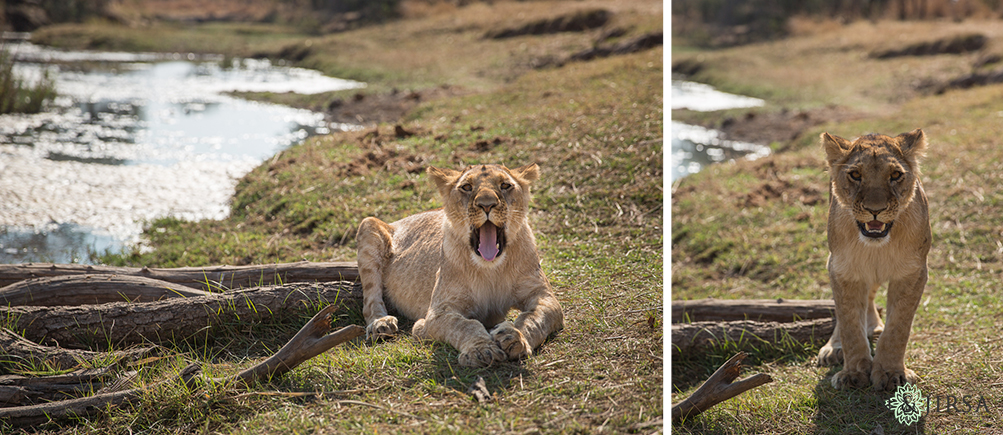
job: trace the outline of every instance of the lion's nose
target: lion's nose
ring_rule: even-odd
[[[873,209],[867,207],[863,207],[866,211],[870,213],[876,218],[879,214],[885,210],[887,208]]]
[[[497,205],[497,199],[489,195],[486,195],[477,197],[475,201],[476,205],[482,209],[487,213],[490,213],[491,209]]]

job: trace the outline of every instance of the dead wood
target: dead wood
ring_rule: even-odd
[[[196,297],[175,298],[143,303],[129,303],[121,302],[75,307],[0,307],[0,316],[11,320],[11,328],[29,340],[38,343],[78,349],[117,347],[139,343],[186,340],[200,334],[208,334],[210,329],[238,322],[260,322],[280,316],[288,316],[316,310],[319,304],[335,303],[359,306],[361,299],[361,287],[347,282],[328,282],[324,283],[300,283],[229,291]]]
[[[688,398],[672,407],[672,420],[677,421],[692,417],[723,401],[727,400],[751,389],[773,381],[772,377],[766,374],[757,374],[745,379],[735,382],[741,370],[741,362],[748,356],[743,352],[739,352],[726,362]]]
[[[339,307],[335,305],[329,305],[318,313],[284,346],[267,360],[228,378],[216,379],[214,381],[224,383],[235,382],[244,386],[251,385],[256,382],[268,381],[291,370],[303,362],[318,355],[339,344],[364,334],[366,329],[357,325],[349,325],[332,334],[327,334],[330,330],[330,315]]]
[[[478,376],[476,380],[469,388],[467,393],[473,396],[479,403],[483,403],[490,402],[492,398],[490,391],[487,389],[485,381],[482,376]]]
[[[5,286],[31,278],[96,274],[146,277],[188,286],[206,291],[210,291],[297,282],[358,281],[357,263],[353,262],[303,262],[263,265],[194,267],[174,268],[139,268],[70,264],[59,264],[37,263],[0,265],[0,286]]]
[[[0,368],[9,367],[27,370],[33,369],[68,370],[79,366],[83,363],[87,363],[110,359],[119,360],[132,360],[141,358],[148,354],[154,348],[150,347],[137,348],[129,350],[109,352],[94,352],[85,350],[60,348],[40,345],[25,339],[6,328],[0,328],[0,355],[5,355],[0,363]]]
[[[834,317],[834,300],[794,300],[776,299],[752,300],[742,299],[734,300],[712,299],[703,299],[699,300],[673,301],[671,305],[672,313],[671,323],[686,321],[694,322],[703,321],[727,321],[744,320],[782,322]]]
[[[116,302],[148,302],[174,297],[185,297],[206,296],[210,293],[182,285],[155,279],[138,276],[110,275],[86,275],[34,278],[14,283],[0,289],[0,304],[14,306],[70,306]]]
[[[176,378],[165,380],[149,386],[98,394],[84,398],[44,403],[35,405],[0,408],[0,419],[16,426],[32,425],[73,416],[81,416],[97,414],[112,406],[135,402],[146,392],[164,383],[179,380],[191,388],[196,384],[192,382],[199,379],[217,384],[231,385],[235,388],[241,389],[256,382],[265,381],[291,370],[301,363],[335,346],[364,334],[365,329],[357,325],[351,325],[331,334],[327,334],[330,330],[330,315],[338,308],[334,305],[329,305],[318,313],[277,353],[263,362],[232,376],[206,380],[200,376],[200,365],[193,364],[181,370]]]
[[[825,318],[786,323],[776,322],[734,321],[730,322],[699,322],[672,325],[672,347],[671,352],[673,356],[692,352],[707,347],[727,342],[732,342],[741,344],[762,342],[779,343],[786,341],[792,341],[800,343],[810,343],[828,339],[835,327],[835,318]]]
[[[98,368],[83,368],[64,374],[45,377],[17,375],[6,375],[0,376],[0,407],[22,406],[81,397],[116,383],[116,375],[121,371],[117,365]],[[127,377],[136,372],[126,373]]]

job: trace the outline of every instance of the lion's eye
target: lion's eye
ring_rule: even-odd
[[[472,190],[472,185],[470,184],[465,184],[459,188],[465,192],[471,192]]]
[[[891,174],[890,179],[893,181],[898,181],[903,175],[903,173],[899,171],[893,171]]]
[[[502,183],[499,187],[503,190],[508,190],[512,188],[512,185],[508,183]]]
[[[859,171],[855,170],[849,173],[850,178],[854,180],[855,181],[860,181],[861,179],[861,174]]]

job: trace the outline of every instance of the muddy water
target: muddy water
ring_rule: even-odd
[[[164,215],[190,219],[219,219],[228,215],[228,202],[238,178],[280,150],[313,135],[354,126],[327,124],[321,114],[282,106],[252,102],[224,95],[229,91],[261,91],[311,93],[360,87],[365,84],[326,77],[313,71],[271,65],[266,61],[209,59],[190,56],[120,53],[62,52],[22,43],[12,48],[21,61],[14,74],[35,80],[46,71],[54,78],[59,98],[50,110],[36,115],[0,115],[0,263],[38,261],[67,262],[90,262],[89,254],[120,250],[138,243],[144,222]]]
[[[672,135],[672,180],[698,172],[708,165],[741,158],[753,159],[762,157],[769,154],[770,148],[764,145],[725,140],[719,131],[672,121],[671,125]],[[756,107],[764,105],[764,100],[721,92],[705,84],[673,80],[671,92],[672,109],[687,109],[697,111],[715,111],[735,108]]]

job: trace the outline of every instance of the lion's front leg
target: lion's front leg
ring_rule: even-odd
[[[512,321],[505,321],[495,326],[490,332],[491,337],[506,354],[509,360],[515,360],[530,356],[532,353],[532,347],[523,334]]]
[[[839,341],[842,347],[843,359],[843,369],[832,377],[831,382],[834,388],[843,389],[848,387],[861,388],[866,387],[870,382],[872,362],[869,343],[866,336],[866,328],[869,289],[864,283],[842,281],[834,275],[830,275],[836,309],[836,317],[839,323]]]
[[[817,361],[817,365],[820,367],[836,366],[842,364],[843,360],[842,345],[840,338],[839,321],[838,317],[835,321],[834,330],[828,342],[820,349]],[[873,285],[868,298],[868,306],[866,320],[866,331],[868,339],[878,337],[883,330],[884,326],[876,307],[874,300],[880,285]]]
[[[919,379],[915,372],[905,367],[904,360],[906,347],[911,331],[912,322],[927,280],[927,272],[925,268],[919,273],[905,279],[889,282],[887,310],[887,324],[877,343],[871,375],[871,380],[874,390],[891,390],[906,383],[915,383]]]
[[[526,351],[525,355],[518,355],[517,357],[527,356],[531,354],[532,350],[540,346],[550,334],[563,328],[563,310],[558,300],[552,293],[544,278],[534,296],[519,307],[522,311],[515,321],[513,326],[521,333],[525,340]]]
[[[431,339],[445,342],[451,345],[460,352],[458,359],[460,365],[471,367],[484,367],[507,359],[507,355],[479,321],[467,318],[455,311],[431,310],[426,318],[418,320],[411,331],[416,337]]]

